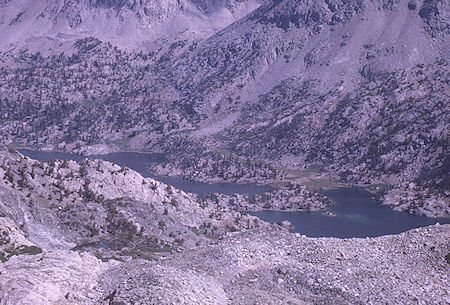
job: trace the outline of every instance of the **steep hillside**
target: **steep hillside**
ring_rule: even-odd
[[[129,149],[165,152],[173,163],[167,167],[190,176],[199,168],[195,163],[209,154],[213,159],[251,159],[293,169],[319,167],[342,182],[362,184],[386,184],[391,193],[385,193],[385,202],[411,212],[429,215],[448,215],[448,155],[449,43],[448,3],[444,1],[369,0],[361,1],[286,1],[185,1],[178,2],[82,1],[66,9],[71,12],[81,12],[82,22],[76,26],[67,26],[68,14],[62,9],[52,10],[52,16],[63,16],[61,21],[42,21],[48,27],[35,25],[37,29],[53,33],[64,23],[64,31],[73,35],[66,43],[49,51],[36,52],[35,47],[24,51],[22,44],[31,34],[18,35],[20,31],[6,21],[2,24],[6,41],[14,41],[16,51],[0,53],[0,136],[4,144],[56,148],[79,152],[94,144],[104,144],[111,150]],[[20,1],[2,2],[5,20],[15,15]],[[131,33],[117,32],[117,27],[104,20],[114,20],[131,25]],[[141,26],[154,34],[144,34],[151,41],[143,50],[135,50],[142,45]],[[99,31],[84,32],[83,26],[91,27],[90,19],[102,23]],[[28,13],[18,18],[17,27],[33,24]],[[62,3],[38,1],[31,6],[51,7]],[[227,173],[220,176],[237,179],[236,175]],[[220,26],[210,25],[211,20],[222,22]],[[124,43],[131,48],[123,50]]]
[[[220,205],[212,201],[201,200],[195,196],[148,178],[144,178],[136,172],[109,162],[98,160],[86,160],[81,163],[60,160],[48,163],[40,163],[15,152],[0,151],[0,213],[7,223],[13,222],[12,230],[17,236],[15,244],[3,243],[0,254],[3,261],[19,254],[32,245],[40,249],[53,250],[57,249],[86,251],[95,254],[99,257],[138,257],[152,259],[161,254],[165,255],[201,244],[207,243],[228,231],[234,231],[268,225],[255,217],[237,212],[232,206]]]
[[[448,198],[450,186],[449,175],[449,135],[450,109],[447,102],[450,98],[448,62],[442,60],[430,65],[420,65],[411,69],[374,75],[360,83],[358,89],[348,93],[343,90],[332,91],[322,94],[315,89],[318,84],[309,82],[294,83],[290,81],[277,86],[269,93],[260,97],[257,103],[247,106],[243,111],[242,119],[227,131],[231,150],[243,155],[258,155],[260,159],[279,160],[281,165],[294,166],[322,165],[326,171],[335,174],[338,180],[355,184],[365,184],[394,185],[397,190],[386,194],[385,203],[394,206],[400,205],[399,209],[426,215],[449,215],[450,211]]]
[[[80,1],[44,0],[34,1],[26,0],[0,1],[0,37],[2,41],[1,50],[14,50],[18,51],[22,48],[52,52],[56,49],[70,50],[70,46],[75,40],[91,36],[107,41],[113,42],[119,46],[127,49],[144,48],[152,48],[156,39],[170,40],[183,35],[192,39],[198,36],[210,35],[216,31],[228,25],[255,8],[259,5],[256,0],[242,1],[215,1],[211,3],[206,1],[174,0],[155,1],[115,0],[84,0]],[[189,34],[185,35],[186,30]]]

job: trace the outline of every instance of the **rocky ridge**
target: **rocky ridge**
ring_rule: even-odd
[[[199,201],[197,197],[151,179],[143,177],[135,171],[101,160],[86,160],[79,164],[73,161],[62,160],[46,163],[37,162],[17,153],[2,152],[0,162],[1,203],[0,210],[3,217],[11,219],[35,245],[44,248],[87,250],[96,253],[99,257],[140,256],[150,259],[159,254],[166,254],[206,242],[212,238],[222,235],[226,231],[234,231],[268,225],[255,217],[242,214],[232,207]],[[11,252],[20,246],[29,244],[12,245],[6,240],[5,244],[10,248]]]
[[[3,42],[0,50],[14,53],[26,49],[37,50],[52,54],[56,49],[70,52],[72,44],[78,39],[83,39],[87,37],[95,37],[112,43],[126,49],[149,49],[158,48],[158,40],[172,41],[184,37],[188,37],[192,40],[199,37],[204,37],[218,31],[259,6],[259,1],[237,1],[233,0],[208,2],[210,1],[170,0],[159,1],[113,0],[85,0],[77,1],[43,0],[36,1],[20,0],[0,2],[1,13],[0,18],[0,37]]]
[[[449,296],[446,287],[449,260],[449,225],[438,225],[412,230],[398,235],[360,239],[308,238],[299,234],[289,234],[285,227],[268,224],[252,216],[239,213],[220,198],[217,203],[206,201],[148,178],[144,178],[132,170],[101,160],[86,160],[80,163],[62,160],[40,163],[11,150],[0,152],[0,291],[0,297],[5,304],[18,304],[30,302],[34,304],[126,304],[138,302],[144,304],[242,304],[265,303],[308,304],[331,301],[335,304],[406,303],[446,302]]]

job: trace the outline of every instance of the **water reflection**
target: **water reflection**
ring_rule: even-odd
[[[441,224],[450,223],[450,219],[442,218],[437,219],[414,215],[403,212],[397,212],[386,206],[382,206],[371,194],[361,189],[355,188],[341,188],[331,190],[324,192],[336,203],[328,208],[330,214],[322,212],[279,212],[269,211],[253,212],[251,214],[259,217],[264,220],[275,223],[285,220],[291,221],[293,228],[293,232],[297,232],[312,237],[337,237],[341,238],[360,237],[372,237],[403,232],[414,228],[426,226],[440,222]]]

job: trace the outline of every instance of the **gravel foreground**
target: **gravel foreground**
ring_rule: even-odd
[[[135,260],[120,262],[113,260],[102,262],[90,254],[71,251],[51,251],[36,255],[16,256],[0,266],[0,294],[1,304],[318,304],[448,304],[450,300],[448,290],[449,252],[449,225],[437,225],[416,229],[397,235],[360,239],[310,238],[276,229],[264,230],[258,229],[228,234],[210,245],[183,252],[169,259],[157,261]]]

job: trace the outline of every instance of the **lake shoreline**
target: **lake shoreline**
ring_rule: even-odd
[[[390,201],[385,202],[385,197],[392,188],[386,185],[373,184],[359,185],[348,185],[341,183],[337,183],[330,178],[326,177],[324,173],[316,170],[304,170],[290,171],[291,176],[279,181],[271,181],[271,183],[260,183],[251,179],[240,179],[237,183],[216,177],[212,178],[197,179],[193,177],[184,175],[178,176],[162,175],[150,171],[156,168],[153,164],[159,164],[166,161],[161,159],[157,162],[151,162],[142,168],[131,168],[141,173],[146,172],[145,175],[180,188],[188,192],[195,192],[189,185],[197,184],[204,187],[203,194],[220,191],[223,186],[228,186],[228,190],[224,193],[229,195],[233,194],[233,187],[235,187],[248,190],[248,194],[256,194],[262,192],[279,191],[291,184],[311,187],[311,183],[302,184],[306,179],[310,181],[319,181],[319,187],[316,188],[312,187],[312,190],[326,196],[326,192],[335,189],[343,189],[356,187],[366,191],[374,196],[381,206],[389,206],[392,210],[403,211],[412,214],[424,215],[431,219],[446,218],[450,219],[450,217],[442,216],[435,213],[422,212],[418,213],[408,209],[408,206],[399,206],[395,200],[399,195],[392,195],[388,198]],[[55,153],[74,157],[78,159],[91,158],[103,158],[109,155],[118,155],[135,154],[143,158],[149,156],[153,157],[155,156],[166,158],[165,155],[158,153],[134,152],[122,151],[104,155],[81,155],[64,151],[42,151],[32,150],[28,148],[18,148],[18,151],[28,151],[33,153],[50,154]],[[286,211],[307,211],[326,210],[326,206],[318,203],[313,206],[306,207],[301,205],[293,206],[289,203],[288,194],[284,194],[283,204],[279,202],[272,206],[264,208],[260,206],[253,209],[253,211],[257,210]]]

